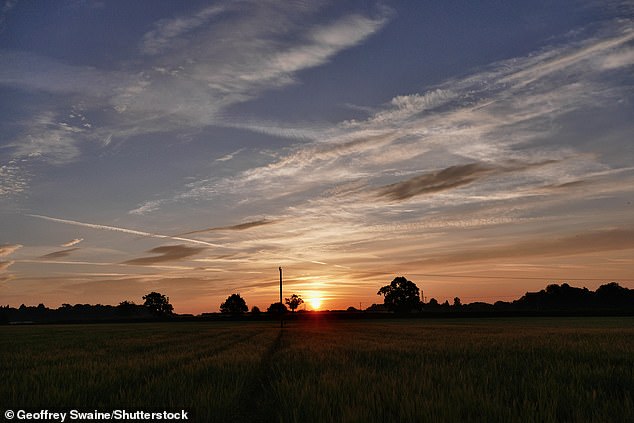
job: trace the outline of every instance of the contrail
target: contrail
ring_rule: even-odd
[[[63,223],[78,226],[86,227],[94,229],[113,231],[125,233],[139,236],[163,239],[169,239],[184,242],[213,247],[228,248],[224,246],[199,240],[187,238],[152,233],[140,231],[124,228],[104,225],[88,223],[70,220],[55,218],[41,215],[31,214],[25,214],[28,216],[41,219],[59,223]]]

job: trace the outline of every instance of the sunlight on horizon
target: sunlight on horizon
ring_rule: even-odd
[[[316,310],[318,310],[320,307],[322,303],[322,298],[318,297],[311,297],[306,300],[306,302],[310,305],[311,309]]]

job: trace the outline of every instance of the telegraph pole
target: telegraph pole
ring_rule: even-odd
[[[280,288],[280,297],[279,304],[280,304],[279,308],[280,312],[280,327],[283,328],[283,317],[284,311],[283,313],[282,292],[282,269],[283,268],[279,267]]]

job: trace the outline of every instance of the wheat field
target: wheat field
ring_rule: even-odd
[[[634,422],[634,317],[592,318],[546,318],[350,321],[319,319],[289,322],[283,330],[274,322],[213,322],[11,326],[0,327],[1,386],[0,395],[1,409],[56,410],[187,410],[192,421],[364,422],[408,421],[564,422]]]

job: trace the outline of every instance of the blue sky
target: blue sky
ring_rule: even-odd
[[[375,292],[397,275],[405,275],[438,300],[460,296],[465,301],[508,299],[564,279],[590,288],[611,280],[634,286],[633,64],[634,58],[633,3],[619,1],[511,2],[294,2],[290,1],[152,2],[86,1],[28,2],[8,0],[0,8],[0,294],[8,304],[136,301],[152,289],[169,295],[178,312],[214,311],[229,294],[240,291],[250,305],[266,306],[275,300],[276,267],[285,267],[289,290],[333,308],[380,301]]]

